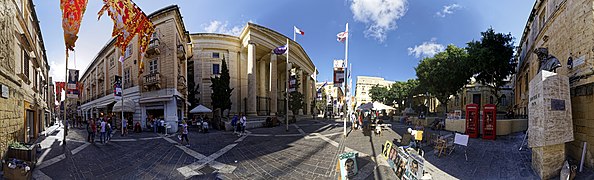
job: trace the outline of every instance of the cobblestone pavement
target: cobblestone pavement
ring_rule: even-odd
[[[337,179],[336,163],[338,154],[345,152],[359,152],[357,162],[359,173],[352,179],[397,179],[381,154],[382,145],[388,140],[400,139],[408,126],[392,121],[392,130],[384,131],[380,137],[362,130],[348,131],[348,138],[342,138],[343,124],[340,120],[305,120],[289,125],[289,130],[283,125],[271,128],[250,129],[247,136],[239,136],[231,132],[224,132],[213,130],[209,133],[201,133],[191,130],[189,136],[191,147],[182,146],[175,135],[165,136],[150,132],[132,133],[126,137],[115,131],[111,141],[106,144],[86,142],[86,131],[81,128],[70,129],[65,146],[62,141],[63,133],[62,128],[41,142],[43,150],[38,156],[43,156],[34,171],[34,179]],[[523,135],[518,134],[510,136],[503,136],[494,141],[488,141],[480,139],[470,139],[468,150],[468,161],[465,161],[463,151],[456,151],[450,155],[439,157],[433,155],[431,146],[424,146],[426,164],[425,169],[435,179],[539,179],[530,167],[530,151],[517,151]],[[585,173],[579,174],[577,179],[592,179],[592,171],[586,169]],[[428,130],[426,133],[441,133]]]

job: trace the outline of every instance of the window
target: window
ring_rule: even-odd
[[[494,104],[494,100],[493,96],[490,96],[489,98],[489,102],[490,104]]]
[[[149,73],[152,74],[157,73],[158,71],[158,57],[157,59],[151,60],[149,63]]]
[[[539,20],[540,28],[541,31],[542,29],[543,28],[545,24],[545,20],[546,8],[542,8],[544,9],[540,12]]]
[[[129,86],[131,82],[130,81],[130,68],[126,68],[124,71],[124,84],[125,86]]]
[[[113,54],[109,56],[109,60],[108,60],[110,63],[110,68],[113,68],[115,65],[115,60],[116,62],[115,57]]]
[[[220,54],[217,52],[213,52],[212,54],[212,58],[220,58]]]
[[[28,79],[29,77],[29,65],[30,57],[27,51],[25,50],[21,51],[23,52],[23,73]]]
[[[218,64],[213,64],[213,74],[220,74],[220,65]]]
[[[133,51],[133,47],[132,45],[134,44],[131,44],[127,46],[125,53],[124,58],[128,58],[132,55]]]

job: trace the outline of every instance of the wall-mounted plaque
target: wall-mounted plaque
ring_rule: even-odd
[[[551,110],[556,111],[564,111],[565,109],[565,100],[555,99],[551,99]]]

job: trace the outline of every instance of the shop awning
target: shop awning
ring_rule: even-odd
[[[135,104],[132,100],[126,99],[124,99],[123,102],[121,100],[116,102],[113,107],[112,110],[112,112],[134,112],[135,110]],[[121,105],[123,104],[123,106]]]
[[[167,96],[163,96],[149,97],[141,98],[139,101],[139,103],[143,104],[144,103],[151,103],[156,102],[171,101],[173,96],[174,95],[165,95]]]
[[[113,101],[109,101],[102,103],[100,103],[100,104],[96,106],[96,108],[103,109],[104,109],[111,104],[115,102],[116,101],[111,100]]]

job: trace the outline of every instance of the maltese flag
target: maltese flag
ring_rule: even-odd
[[[294,32],[295,34],[299,34],[304,35],[304,31],[303,31],[300,29],[294,26]]]

